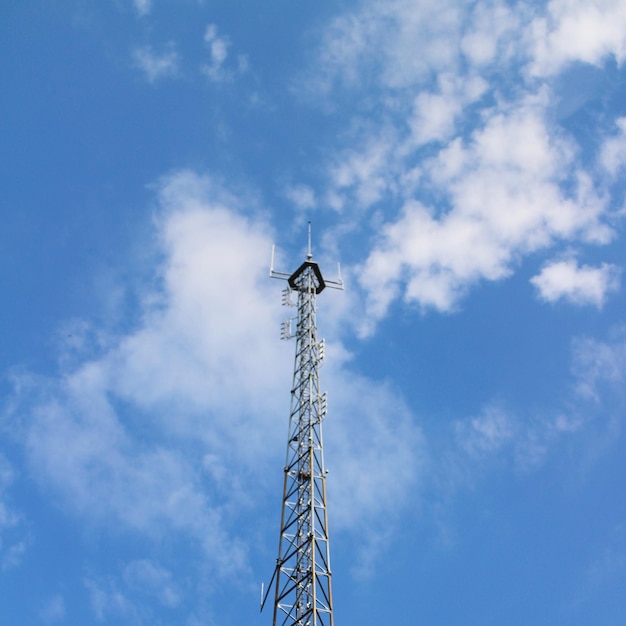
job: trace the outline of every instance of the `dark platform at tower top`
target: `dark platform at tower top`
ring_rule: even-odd
[[[326,286],[325,282],[318,264],[310,260],[306,260],[288,279],[288,282],[291,289],[296,291],[299,290],[296,281],[299,276],[309,267],[312,269],[317,279],[318,283],[316,290],[316,294],[319,294]]]

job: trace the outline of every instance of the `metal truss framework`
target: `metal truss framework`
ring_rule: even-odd
[[[297,306],[297,313],[295,334],[291,333],[291,326],[283,327],[283,338],[296,337],[295,358],[283,493],[280,538],[276,568],[265,599],[270,592],[275,578],[273,626],[333,626],[332,590],[326,497],[326,473],[324,465],[322,434],[322,422],[326,413],[326,394],[320,391],[319,368],[324,356],[324,342],[317,339],[316,315],[316,297],[326,286],[343,289],[343,282],[324,281],[317,263],[312,262],[310,251],[307,260],[291,275],[271,270],[270,276],[287,280],[290,287],[284,291],[283,304]],[[293,292],[297,293],[297,303],[292,302]]]

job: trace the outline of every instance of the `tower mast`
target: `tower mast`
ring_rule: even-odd
[[[330,557],[326,500],[326,471],[324,465],[322,433],[322,422],[326,412],[326,394],[320,391],[319,369],[324,356],[324,340],[318,342],[316,320],[316,297],[327,287],[343,289],[343,281],[325,281],[318,265],[312,260],[309,223],[309,239],[307,259],[291,275],[270,269],[270,277],[287,280],[288,286],[283,293],[283,304],[297,307],[295,334],[291,332],[291,320],[282,326],[282,338],[296,337],[296,344],[282,503],[281,525],[278,554],[275,571],[262,604],[262,609],[274,583],[274,601],[273,626],[334,626],[333,615]],[[292,301],[293,293],[297,294],[297,303]]]

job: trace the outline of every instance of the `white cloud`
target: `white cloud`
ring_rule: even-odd
[[[202,546],[219,572],[225,574],[245,568],[245,555],[227,530],[221,509],[224,499],[236,498],[235,479],[206,490],[199,470],[200,456],[189,452],[198,444],[235,464],[238,458],[251,472],[273,431],[266,423],[280,406],[278,391],[289,377],[277,374],[290,360],[277,339],[279,314],[266,278],[266,264],[271,240],[253,224],[205,195],[211,196],[211,182],[183,173],[163,182],[161,193],[163,208],[161,232],[165,260],[162,270],[163,291],[153,295],[138,330],[118,340],[100,359],[84,361],[60,380],[36,385],[29,393],[37,395],[26,439],[29,457],[40,479],[63,495],[67,508],[98,523],[113,518],[129,529],[151,534],[164,527],[187,536]],[[152,432],[147,442],[133,433]],[[134,407],[129,413],[117,407]]]
[[[609,196],[580,165],[580,146],[555,123],[551,112],[556,96],[547,88],[520,89],[508,99],[486,80],[495,65],[505,66],[533,56],[520,49],[530,17],[496,3],[495,13],[475,11],[472,26],[460,37],[441,38],[452,49],[458,45],[472,66],[463,72],[451,58],[439,66],[439,78],[433,86],[427,69],[403,66],[401,75],[386,67],[388,48],[376,60],[368,58],[369,43],[384,35],[396,55],[420,54],[407,38],[401,45],[390,19],[374,19],[375,10],[337,20],[326,43],[324,89],[343,82],[356,89],[363,75],[383,89],[371,111],[353,120],[347,144],[332,160],[324,204],[342,212],[342,229],[356,212],[361,228],[365,222],[379,234],[364,266],[354,268],[369,300],[362,331],[369,332],[396,298],[443,311],[453,311],[467,290],[482,280],[501,280],[514,272],[524,256],[570,244],[604,244],[614,236],[605,222]],[[375,411],[367,426],[383,444],[384,458],[399,460],[388,468],[401,473],[419,498],[423,481],[456,479],[432,474],[467,470],[491,459],[510,463],[518,471],[534,470],[556,446],[570,440],[587,425],[587,416],[569,407],[526,418],[490,405],[481,414],[456,424],[457,448],[451,455],[455,470],[424,467],[427,447],[418,430],[404,422],[404,435],[392,438],[393,428]],[[354,431],[330,420],[326,427],[328,452],[341,440],[340,466],[328,461],[332,526],[359,532],[366,545],[356,568],[365,573],[387,542],[379,529],[386,526],[380,503],[372,504],[367,496],[379,488],[375,476],[358,474],[365,467],[386,468],[373,450],[360,450],[358,438],[349,443]],[[558,296],[601,306],[607,293],[616,287],[617,275],[614,266],[575,269],[578,286]],[[599,160],[611,177],[622,170],[625,154],[622,124],[619,135],[606,141]],[[377,532],[359,528],[354,511],[371,515]],[[333,489],[353,483],[356,487],[348,494]],[[349,403],[340,405],[339,415],[351,414]],[[376,5],[383,13],[399,2]],[[386,471],[379,477],[382,485],[390,485]],[[604,287],[594,292],[591,277]],[[344,496],[357,507],[342,506]],[[346,386],[359,387],[358,379]],[[443,147],[424,144],[442,142]],[[376,211],[369,221],[367,211]],[[522,65],[509,71],[523,71]]]
[[[355,10],[331,21],[324,35],[308,87],[328,98],[335,91],[377,87],[380,93],[372,98],[371,88],[365,106],[356,108],[342,146],[330,160],[324,204],[342,213],[344,232],[349,221],[374,231],[374,248],[356,272],[369,302],[361,331],[367,334],[395,298],[442,311],[454,310],[465,293],[480,281],[505,279],[514,272],[525,255],[570,244],[605,245],[615,235],[606,223],[611,202],[609,190],[582,166],[581,146],[553,120],[556,97],[549,82],[538,76],[538,68],[565,67],[557,33],[602,8],[619,22],[624,11],[615,3],[552,2],[546,7],[494,1],[470,5],[452,1],[421,2],[364,2]],[[620,48],[612,28],[591,37],[606,42],[591,45],[589,57],[582,41],[574,40],[566,58],[597,63]],[[621,169],[625,151],[622,134],[606,142],[599,161],[612,176]],[[537,30],[542,23],[551,31],[549,49],[539,47]],[[517,76],[519,89],[509,92],[510,76]]]
[[[568,243],[605,244],[614,236],[604,222],[610,203],[609,192],[579,165],[580,146],[554,123],[551,112],[556,97],[536,76],[549,76],[573,61],[600,64],[612,53],[620,63],[624,55],[626,9],[617,1],[586,2],[567,0],[549,2],[547,6],[514,5],[496,1],[468,5],[452,2],[363,2],[357,10],[334,19],[324,35],[310,88],[328,95],[331,89],[357,89],[374,84],[382,90],[371,108],[353,118],[347,146],[332,161],[325,204],[345,213],[356,208],[362,224],[364,211],[374,209],[375,247],[358,273],[368,295],[368,312],[362,330],[367,333],[396,297],[444,311],[452,310],[466,291],[479,280],[496,280],[509,276],[524,255]],[[601,150],[600,163],[613,178],[620,171],[626,158],[623,123],[618,119],[619,135],[608,140]],[[524,83],[527,70],[533,76],[520,91],[505,97],[504,75],[516,74]],[[607,266],[592,275],[609,290],[615,287],[615,269]],[[444,147],[425,163],[422,144],[444,141]],[[591,296],[588,284],[587,296],[599,303],[604,295]],[[463,132],[478,125],[469,140]]]
[[[612,55],[620,65],[626,58],[626,5],[620,0],[552,0],[548,3],[546,15],[539,15],[533,20],[530,30],[530,37],[533,50],[533,61],[530,68],[532,74],[540,76],[555,74],[568,64],[575,61],[598,65]]]
[[[273,467],[279,473],[284,450],[293,347],[279,341],[280,286],[266,276],[272,237],[264,221],[243,216],[242,205],[253,214],[251,199],[230,195],[212,180],[189,172],[180,172],[162,180],[158,187],[161,210],[157,222],[161,259],[154,288],[144,295],[141,315],[132,331],[109,340],[106,346],[74,358],[58,379],[19,379],[14,417],[24,424],[24,443],[33,474],[66,510],[88,522],[154,538],[175,537],[197,546],[213,576],[246,575],[248,539],[240,536],[236,519],[264,503],[266,481]],[[356,527],[376,545],[376,538],[393,528],[389,509],[400,510],[419,474],[420,436],[405,406],[383,385],[351,375],[343,360],[333,366],[330,405],[338,403],[338,416],[329,415],[328,465],[354,484],[332,503],[339,527]],[[130,610],[119,586],[92,580],[89,585],[96,614]],[[167,583],[167,570],[141,562],[127,570],[125,582]],[[160,597],[171,604],[178,597],[175,588]],[[372,487],[389,495],[372,497]],[[355,410],[367,396],[367,410]],[[365,428],[376,436],[355,436]]]
[[[414,147],[428,142],[449,140],[455,133],[455,125],[464,108],[481,97],[487,89],[488,85],[483,79],[477,76],[461,78],[454,75],[441,74],[437,79],[438,87],[436,92],[421,92],[416,98],[414,104],[414,111],[409,121],[412,137],[408,142]]]
[[[603,167],[611,177],[616,177],[626,166],[626,117],[616,119],[616,125],[619,130],[618,134],[607,139],[601,147],[600,158],[600,162]]]
[[[174,77],[178,75],[179,69],[179,56],[174,44],[169,44],[165,50],[160,53],[156,52],[149,46],[140,47],[135,49],[132,54],[134,65],[143,72],[148,81],[153,83],[161,79]]]
[[[215,407],[227,412],[232,420],[237,420],[236,414],[258,414],[258,397],[266,390],[279,389],[276,368],[285,368],[289,358],[283,346],[276,342],[280,314],[267,281],[267,268],[272,239],[265,225],[240,216],[231,208],[239,206],[239,201],[225,195],[209,180],[186,172],[165,181],[161,189],[161,199],[165,209],[161,232],[162,242],[167,260],[162,272],[165,299],[161,306],[150,312],[144,327],[120,342],[119,349],[113,356],[116,388],[125,398],[145,407],[161,402],[183,402],[193,408]],[[250,425],[261,436],[265,428],[250,417]]]
[[[373,0],[360,3],[357,10],[340,15],[328,25],[318,51],[315,67],[306,77],[306,84],[300,85],[306,93],[325,96],[337,88],[357,89],[365,85],[376,85],[388,91],[394,106],[406,91],[415,96],[417,87],[433,84],[433,77],[443,74],[462,75],[468,65],[479,73],[491,66],[501,67],[511,71],[510,65],[525,57],[524,44],[529,23],[535,15],[529,6],[519,4],[512,7],[510,3],[499,0],[488,0],[478,3],[464,3],[457,0],[425,0],[417,3],[412,0]]]
[[[519,51],[519,34],[522,29],[526,17],[523,11],[517,11],[501,1],[475,3],[471,15],[464,21],[465,27],[463,36],[460,42],[461,50],[471,64],[480,68],[497,62],[501,64],[510,61]]]
[[[577,168],[573,145],[550,128],[544,117],[542,96],[531,98],[505,112],[492,111],[482,128],[478,128],[466,143],[457,138],[425,164],[417,166],[421,183],[432,186],[444,208],[432,208],[413,200],[405,202],[400,218],[383,226],[379,240],[360,271],[359,280],[368,293],[369,313],[374,320],[383,316],[392,300],[402,294],[406,301],[444,311],[452,310],[467,289],[480,280],[497,280],[508,276],[522,256],[564,241],[581,241],[589,243],[607,243],[613,232],[601,221],[607,204],[596,195],[585,172]],[[566,182],[571,189],[565,193]]]
[[[330,26],[320,50],[319,72],[307,86],[317,94],[327,92],[333,85],[359,88],[363,79],[369,85],[373,83],[383,89],[374,110],[353,119],[349,133],[350,146],[338,154],[329,169],[331,183],[325,197],[326,205],[338,210],[347,208],[368,209],[386,198],[408,193],[406,189],[421,183],[406,164],[416,161],[415,152],[422,144],[434,141],[445,141],[453,136],[465,108],[483,95],[488,84],[477,74],[460,72],[461,52],[459,44],[467,10],[463,5],[453,1],[417,3],[402,1],[363,3],[360,11],[337,18]],[[435,84],[431,84],[433,75],[439,76]],[[364,101],[373,104],[369,95]]]
[[[359,87],[366,81],[391,91],[395,100],[402,97],[402,90],[414,91],[417,86],[431,83],[432,77],[447,73],[462,75],[468,63],[471,71],[492,73],[494,68],[532,78],[553,76],[575,61],[599,66],[612,55],[620,65],[626,57],[626,11],[622,0],[551,0],[547,3],[510,3],[499,0],[489,0],[478,3],[464,3],[453,0],[414,2],[410,0],[371,1],[362,3],[357,10],[334,19],[327,27],[319,52],[319,61],[307,84],[310,91],[325,94],[337,87]]]
[[[548,302],[555,302],[562,299],[578,305],[593,305],[600,308],[604,305],[608,293],[619,289],[619,270],[615,265],[603,264],[599,267],[583,266],[579,267],[575,260],[566,260],[547,264],[538,275],[531,279],[532,284],[537,288],[541,299]]]

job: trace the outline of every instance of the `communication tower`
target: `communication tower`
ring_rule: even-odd
[[[273,588],[274,594],[273,626],[333,626],[333,611],[326,492],[326,471],[324,465],[322,434],[322,422],[327,410],[326,393],[320,392],[319,369],[324,357],[324,340],[318,341],[316,322],[316,297],[327,287],[343,290],[343,282],[339,273],[338,281],[325,280],[317,263],[312,261],[310,223],[307,259],[291,274],[274,271],[273,266],[274,251],[269,276],[287,281],[288,285],[283,292],[283,305],[296,307],[297,316],[282,324],[281,339],[295,338],[295,356],[284,480],[279,548],[275,570],[265,595],[262,590],[261,611]]]

